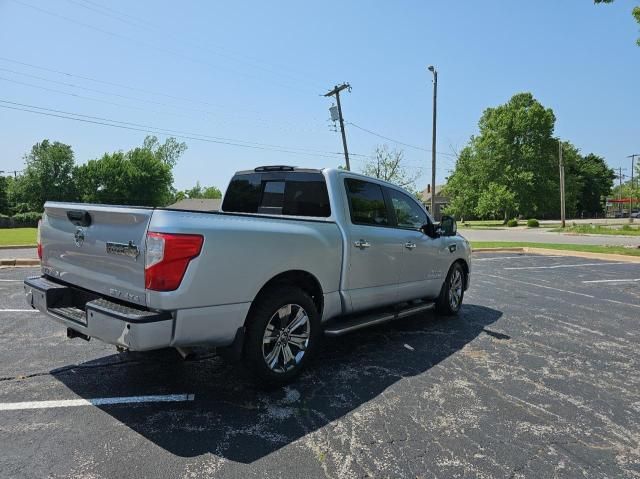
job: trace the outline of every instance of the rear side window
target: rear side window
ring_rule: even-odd
[[[330,205],[324,176],[320,173],[296,172],[285,173],[281,172],[267,172],[236,175],[230,183],[221,210],[228,212],[257,213],[296,216],[327,217],[331,215]]]
[[[257,213],[261,202],[263,187],[260,174],[246,174],[244,175],[237,175],[231,180],[224,198],[222,209],[223,211],[249,213]]]
[[[377,184],[365,181],[354,179],[346,179],[345,184],[349,200],[351,219],[352,223],[359,224],[364,224],[376,226],[386,226],[389,224],[388,215],[381,186]]]

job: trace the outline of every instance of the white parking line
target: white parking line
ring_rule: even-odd
[[[174,394],[172,395],[154,395],[142,396],[120,397],[85,399],[61,400],[38,401],[7,403],[0,403],[0,411],[17,410],[58,408],[84,406],[98,406],[137,403],[166,402],[173,402],[194,401],[195,394]]]
[[[561,265],[545,266],[534,266],[512,267],[506,267],[502,269],[507,270],[518,270],[541,269],[546,269],[569,268],[576,267],[593,266],[616,265],[625,264],[629,263],[617,262],[601,262],[599,263],[589,263]]]
[[[509,283],[513,282],[523,284],[540,288],[552,290],[598,300],[598,301],[602,301],[636,308],[640,308],[640,305],[604,298],[599,298],[593,295],[557,288],[549,286],[543,285],[538,284],[506,277],[484,273],[474,273],[474,275],[477,275],[495,278],[503,280]]]
[[[0,279],[0,282],[23,282],[24,280],[5,279]]]
[[[511,259],[532,258],[558,258],[563,256],[557,255],[547,255],[543,256],[535,255],[519,255],[515,256],[503,256],[499,257],[479,258],[474,258],[473,261],[491,261],[507,259]]]
[[[30,308],[32,309],[0,309],[0,313],[5,312],[9,312],[13,313],[20,312],[40,312],[39,310]]]
[[[619,283],[636,282],[640,282],[640,278],[635,278],[637,279],[610,279],[596,280],[592,280],[582,281],[582,283]]]

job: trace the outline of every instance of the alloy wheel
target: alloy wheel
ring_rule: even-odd
[[[265,329],[262,348],[264,361],[270,370],[277,373],[285,373],[296,367],[302,360],[308,347],[311,334],[311,325],[308,314],[299,304],[288,304],[279,308],[271,317]]]
[[[449,291],[449,303],[452,310],[454,311],[458,309],[460,305],[462,297],[463,291],[463,275],[459,268],[455,268],[452,272],[450,280]]]

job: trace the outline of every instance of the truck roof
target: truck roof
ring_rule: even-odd
[[[284,165],[266,165],[257,167],[252,170],[244,170],[235,172],[236,175],[243,174],[259,173],[268,172],[296,172],[319,173],[323,170],[319,169],[309,168],[302,168],[294,166]]]
[[[304,168],[286,165],[266,165],[257,167],[252,170],[246,170],[238,171],[234,174],[237,175],[270,172],[290,172],[313,173],[320,173],[325,172],[330,173],[348,173],[348,174],[360,177],[365,180],[371,180],[396,189],[406,191],[403,187],[382,179],[368,176],[359,172],[349,171],[339,168],[334,167],[318,169],[316,168]]]

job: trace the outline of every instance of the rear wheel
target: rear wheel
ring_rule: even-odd
[[[465,274],[462,267],[459,263],[455,263],[451,266],[436,303],[436,311],[440,314],[447,316],[456,315],[460,309],[464,295]]]
[[[273,385],[282,385],[288,383],[300,373],[315,348],[320,331],[320,318],[312,299],[301,289],[286,287],[279,287],[267,292],[258,300],[249,317],[244,352],[244,361],[251,373],[262,383]]]

